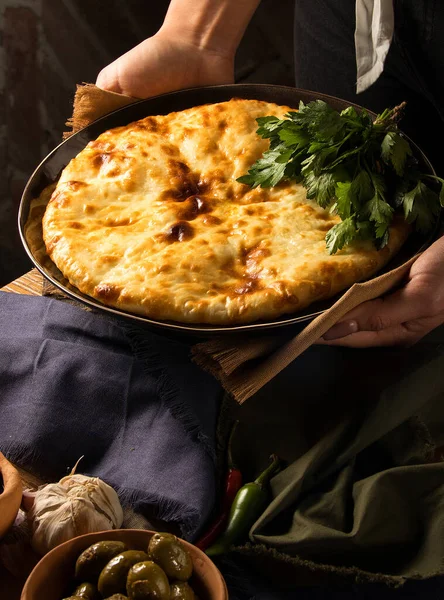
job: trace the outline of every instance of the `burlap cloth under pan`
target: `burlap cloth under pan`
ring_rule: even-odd
[[[262,468],[272,452],[278,453],[288,465],[272,482],[272,502],[250,531],[250,539],[257,543],[236,550],[232,555],[237,560],[252,560],[263,572],[295,584],[336,580],[377,581],[400,585],[410,578],[427,578],[444,573],[444,463],[434,457],[433,443],[424,424],[417,416],[423,408],[444,399],[444,348],[442,343],[424,341],[410,349],[352,350],[313,345],[319,338],[348,311],[363,302],[378,297],[401,283],[417,255],[403,265],[370,281],[353,285],[331,308],[313,320],[295,336],[287,334],[213,339],[193,347],[196,360],[218,378],[227,392],[220,425],[222,437],[230,420],[236,417],[241,422],[236,455],[248,479]],[[104,114],[133,102],[131,98],[103,91],[91,84],[78,86],[68,136]]]

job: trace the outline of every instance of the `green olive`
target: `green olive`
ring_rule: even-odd
[[[105,565],[115,556],[127,550],[127,546],[123,542],[117,541],[102,541],[94,544],[89,547],[81,553],[76,562],[75,571],[75,576],[77,580],[96,583],[101,572]]]
[[[168,579],[164,571],[157,564],[152,561],[145,561],[132,566],[128,573],[127,580],[127,593],[130,600],[169,600],[170,596],[170,588]]]
[[[66,597],[62,600],[84,600],[84,599],[78,596],[68,596],[70,597]]]
[[[106,597],[116,593],[125,592],[126,586],[126,580],[129,569],[135,564],[141,562],[149,560],[148,554],[142,551],[134,550],[128,550],[113,557],[105,566],[101,572],[98,581],[98,589],[102,596]]]
[[[84,582],[76,587],[75,591],[74,591],[73,595],[87,600],[100,600],[100,595],[98,591],[97,586],[89,582]]]
[[[193,590],[190,585],[186,582],[182,581],[177,581],[170,584],[170,600],[195,600],[196,598]]]
[[[152,558],[165,572],[170,579],[184,581],[188,580],[191,576],[193,569],[192,559],[188,551],[176,536],[168,533],[156,533],[151,537],[148,548],[148,552]]]
[[[118,593],[117,594],[113,594],[113,595],[106,598],[104,599],[107,600],[128,600],[128,597],[125,595]]]

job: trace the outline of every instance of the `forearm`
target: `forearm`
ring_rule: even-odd
[[[247,26],[261,0],[171,0],[161,32],[170,36],[175,35],[199,48],[225,56],[234,56]]]

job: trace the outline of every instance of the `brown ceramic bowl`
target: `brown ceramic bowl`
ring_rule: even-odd
[[[22,496],[22,485],[20,475],[13,465],[7,460],[0,451],[0,539],[5,534],[12,525],[16,517],[20,507]]]
[[[133,529],[119,529],[115,530],[87,534],[77,537],[62,544],[53,549],[40,560],[29,576],[22,591],[21,600],[61,600],[71,592],[69,583],[74,581],[74,570],[76,560],[80,553],[92,544],[104,540],[114,540],[123,541],[130,548],[135,549],[146,550],[151,536],[156,532],[147,530]],[[208,556],[196,547],[186,541],[181,540],[192,556],[194,570],[190,583],[201,600],[228,600],[228,592],[223,578],[220,572]]]

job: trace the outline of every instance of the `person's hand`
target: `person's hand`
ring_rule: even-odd
[[[217,53],[183,41],[181,38],[165,35],[160,30],[156,35],[145,40],[102,70],[97,77],[96,85],[102,89],[119,93],[137,98],[146,98],[159,94],[190,87],[234,83],[234,57]]]
[[[363,303],[348,313],[319,340],[320,344],[344,346],[358,348],[378,346],[412,345],[438,326],[444,323],[444,236],[426,250],[412,265],[406,282],[402,288],[382,298]]]

